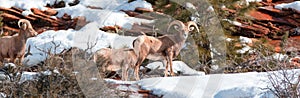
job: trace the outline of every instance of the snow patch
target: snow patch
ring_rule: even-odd
[[[39,73],[35,72],[23,72],[19,81],[20,84],[26,81],[31,80],[37,80],[39,75]]]
[[[261,2],[263,0],[245,0],[248,2]]]
[[[276,5],[275,6],[276,9],[280,9],[280,10],[284,8],[290,8],[295,9],[299,11],[300,11],[300,1],[297,1],[289,3],[284,3]]]
[[[231,24],[238,26],[242,26],[242,23],[238,22],[239,21],[234,21],[227,19],[223,19],[221,20],[226,21],[230,23]]]
[[[172,64],[173,64],[172,66],[174,73],[178,73],[179,72],[185,75],[197,75],[202,76],[206,74],[203,72],[197,71],[189,67],[188,65],[181,61],[173,61]],[[163,62],[153,62],[151,63],[150,63],[146,66],[145,67],[153,70],[158,68],[159,69],[165,69],[165,66],[161,63]]]
[[[226,38],[227,43],[228,42],[231,42],[235,40],[231,38]]]
[[[196,8],[192,3],[188,2],[186,2],[184,6],[189,9],[197,10],[196,9]]]
[[[118,84],[132,84],[136,82],[137,81],[125,81],[119,80],[109,79],[105,79],[104,78],[105,82],[109,83]]]
[[[251,53],[254,52],[255,52],[255,50],[251,50],[251,47],[246,44],[252,44],[252,40],[251,39],[246,37],[240,36],[240,38],[239,39],[243,47],[242,49],[237,50],[237,53],[243,54],[247,52]]]
[[[0,93],[0,98],[6,98],[7,96],[5,93],[1,92]]]
[[[252,40],[251,39],[246,37],[240,36],[239,40],[240,40],[242,44],[251,44],[252,42]]]
[[[257,72],[253,72],[233,74],[216,74],[200,76],[190,76],[168,77],[164,77],[152,78],[142,79],[136,83],[141,86],[142,89],[150,90],[156,95],[162,95],[165,97],[171,97],[200,98],[198,97],[209,98],[213,97],[216,98],[240,98],[244,97],[257,98],[269,98],[269,97],[273,98],[274,96],[267,88],[272,87],[268,77],[270,75],[276,75],[276,77],[282,77],[277,79],[283,79],[283,76],[282,71],[274,71],[270,72],[263,72],[259,73]],[[293,70],[286,70],[287,74],[290,76],[298,77],[300,73],[300,69],[295,69]],[[294,78],[289,80],[295,83],[299,79]]]
[[[130,17],[126,14],[124,12],[108,10],[104,9],[104,10],[95,9],[91,9],[86,7],[82,5],[77,5],[75,6],[62,8],[56,9],[58,12],[57,17],[62,17],[66,12],[69,16],[70,14],[72,19],[73,18],[80,16],[84,16],[85,17],[87,21],[94,22],[98,23],[96,24],[95,25],[99,28],[106,26],[109,26],[118,25],[126,29],[131,29],[133,23],[139,23],[143,22],[148,23],[152,22],[152,21],[144,19],[134,18],[135,17]]]
[[[20,8],[24,10],[30,10],[32,8],[37,8],[43,11],[47,9],[47,8],[43,6],[46,6],[46,3],[44,1],[40,0],[2,0],[0,4],[0,7],[10,8],[14,6],[15,7]]]
[[[21,14],[24,16],[27,16],[31,14],[34,14],[29,10],[25,10],[24,12],[23,10]]]
[[[277,53],[276,53],[272,55],[273,59],[275,59],[281,61],[282,61],[288,58],[288,55]]]
[[[112,10],[116,11],[123,10],[135,10],[135,8],[139,7],[148,9],[153,10],[152,5],[144,0],[136,0],[132,2],[128,3],[128,1],[124,0],[81,0],[80,4],[87,6],[91,6],[98,7],[108,10]]]

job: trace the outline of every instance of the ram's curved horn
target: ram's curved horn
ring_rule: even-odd
[[[32,28],[32,27],[29,21],[25,19],[20,19],[18,22],[18,24],[19,28],[24,30]]]
[[[21,19],[18,21],[18,25],[20,29],[30,32],[30,36],[36,36],[37,34],[37,33],[33,28],[30,22],[31,21],[29,21],[25,19]]]
[[[173,25],[177,25],[181,28],[185,28],[185,27],[184,23],[178,20],[173,20],[175,21],[172,21],[169,25],[167,29],[167,31],[168,33],[170,29]],[[174,28],[177,30],[178,30],[178,28]]]
[[[189,27],[194,26],[195,27],[198,33],[199,33],[199,29],[197,25],[194,21],[190,21],[186,23],[187,25],[187,29],[190,31],[194,30],[194,27],[193,29]]]

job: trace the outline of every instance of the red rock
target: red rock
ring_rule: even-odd
[[[141,14],[133,11],[126,10],[128,11],[122,10],[119,11],[125,12],[128,16],[134,17],[138,15],[139,15]]]
[[[62,19],[67,20],[71,20],[71,16],[65,13],[62,17]]]
[[[254,11],[250,11],[249,14],[251,16],[255,19],[257,20],[264,21],[269,21],[274,19],[275,17],[272,16],[268,14],[263,13],[259,11],[253,10]]]
[[[126,10],[119,10],[125,12],[126,14],[132,17],[140,18],[145,19],[152,20],[155,18],[153,17],[142,14],[140,14],[140,13],[128,10],[124,11]]]
[[[117,32],[118,29],[121,29],[121,27],[117,25],[113,26],[105,26],[101,28],[100,29],[100,30],[105,31],[110,31],[108,30],[112,31]]]
[[[9,36],[9,32],[5,31],[7,32],[3,32],[2,36]]]
[[[102,9],[104,8],[92,6],[87,6],[88,8],[95,9]]]
[[[85,17],[81,16],[74,18],[74,22],[73,22],[72,26],[75,27],[75,30],[78,30],[87,24],[89,22],[87,22]]]
[[[268,3],[272,3],[272,0],[263,0],[263,1]]]
[[[4,32],[6,32],[5,36],[6,35],[12,35],[19,32],[19,29],[18,28],[14,28],[7,26],[3,26]]]
[[[222,10],[227,11],[231,13],[236,13],[236,10],[234,10],[226,8],[222,8]]]
[[[11,9],[19,12],[22,12],[23,10],[19,8],[15,7],[11,7]]]
[[[56,14],[59,13],[55,10],[49,8],[43,12],[45,12],[45,14],[52,16],[58,15]]]
[[[7,13],[2,13],[0,16],[3,17],[3,21],[9,21],[7,22],[12,21],[16,21],[20,19],[21,18],[14,16],[16,15],[12,15]]]
[[[290,3],[296,1],[294,0],[273,0],[273,2],[275,2],[277,4],[286,3]]]
[[[266,6],[262,7],[259,7],[258,10],[264,10],[274,13],[281,13],[282,11],[278,9],[276,9],[272,6]]]
[[[292,52],[296,52],[300,51],[300,45],[299,40],[300,42],[300,36],[295,36],[288,38],[285,44],[287,45],[283,48],[285,50],[283,51]],[[281,45],[282,41],[280,40],[273,40],[269,39],[268,44],[274,47],[274,51],[277,52],[281,52]]]
[[[140,13],[147,12],[153,12],[153,10],[151,9],[144,8],[138,7],[137,8],[136,7],[134,11],[137,12],[142,12]]]
[[[279,47],[275,47],[274,49],[274,53],[275,52],[279,53],[282,52],[281,48]]]
[[[36,8],[31,8],[31,10],[34,14],[39,15],[43,17],[50,18],[50,16],[45,14],[40,10]]]

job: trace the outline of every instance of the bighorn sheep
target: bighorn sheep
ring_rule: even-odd
[[[155,37],[143,35],[138,37],[133,43],[134,50],[138,57],[138,60],[135,66],[135,76],[137,80],[139,80],[139,76],[138,74],[141,63],[147,58],[148,59],[158,61],[156,60],[161,60],[166,67],[165,72],[165,77],[166,77],[168,73],[168,69],[170,66],[171,75],[174,76],[174,74],[172,68],[172,63],[173,57],[177,56],[182,48],[188,36],[188,33],[195,29],[191,26],[194,26],[198,32],[200,32],[196,23],[191,21],[185,24],[179,20],[175,20],[170,23],[167,30],[168,34],[155,38]],[[172,28],[170,27],[174,27],[174,29]]]
[[[28,20],[22,19],[21,18],[18,22],[18,27],[19,25],[20,30],[19,34],[14,36],[5,36],[1,38],[0,39],[0,58],[1,62],[3,62],[5,58],[10,58],[11,62],[16,63],[16,58],[20,59],[18,63],[20,64],[24,57],[26,45],[26,41],[29,37],[33,37],[37,35],[37,32],[33,29],[31,24]]]
[[[133,68],[137,61],[137,56],[134,51],[133,49],[125,48],[117,49],[103,48],[99,50],[94,54],[93,59],[96,64],[98,64],[102,61],[103,63],[103,60],[107,59],[109,61],[105,64],[102,63],[102,71],[119,71],[117,70],[122,69],[122,80],[127,80],[128,76],[128,72],[131,67]]]

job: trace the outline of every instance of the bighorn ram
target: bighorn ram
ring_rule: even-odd
[[[1,62],[3,62],[5,58],[10,58],[10,61],[14,63],[16,63],[16,58],[20,59],[18,63],[21,64],[21,62],[23,59],[25,52],[26,45],[26,41],[29,37],[33,37],[37,35],[37,32],[33,29],[31,24],[28,20],[22,19],[21,18],[18,22],[18,27],[19,25],[20,30],[19,34],[14,36],[5,36],[1,38],[0,39],[0,58]]]
[[[94,54],[93,59],[96,64],[99,64],[100,60],[104,60],[107,59],[108,61],[108,63],[104,64],[102,62],[102,71],[116,71],[120,69],[121,67],[122,71],[122,80],[127,80],[128,76],[128,72],[130,67],[134,68],[134,64],[135,65],[137,60],[137,56],[134,51],[133,49],[125,48],[117,49],[103,48],[99,50]]]
[[[173,70],[172,67],[172,63],[173,57],[177,56],[182,48],[188,36],[188,33],[196,28],[197,31],[200,32],[196,23],[191,21],[185,24],[179,20],[175,20],[170,23],[167,30],[168,34],[159,37],[155,37],[143,35],[138,37],[133,43],[134,50],[138,57],[138,60],[135,66],[135,77],[138,81],[139,79],[139,74],[138,76],[139,69],[141,64],[146,58],[152,60],[161,60],[166,67],[165,72],[165,78],[168,74],[168,69],[170,66],[171,75],[174,76]],[[170,27],[175,27],[173,28]]]

